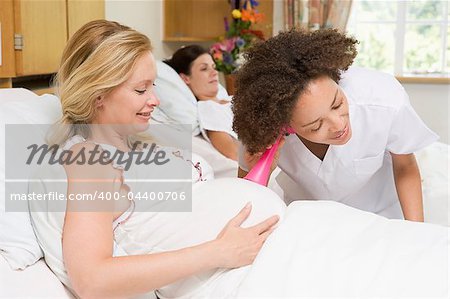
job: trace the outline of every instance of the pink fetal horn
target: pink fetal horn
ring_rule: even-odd
[[[252,181],[261,185],[266,186],[270,175],[270,168],[272,164],[279,146],[280,141],[283,134],[295,134],[295,131],[290,127],[286,127],[282,130],[282,134],[278,137],[276,141],[272,146],[272,147],[266,150],[258,161],[254,166],[244,178],[245,179]]]

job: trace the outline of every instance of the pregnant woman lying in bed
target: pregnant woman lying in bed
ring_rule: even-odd
[[[377,283],[394,280],[400,291],[405,289],[398,280],[404,272],[417,274],[406,279],[408,285],[423,286],[413,278],[432,277],[436,272],[436,264],[445,246],[438,230],[413,230],[408,239],[396,237],[386,242],[371,225],[381,221],[390,234],[393,230],[378,216],[370,217],[358,212],[320,207],[328,216],[315,216],[314,210],[298,203],[289,208],[269,189],[241,179],[213,180],[204,161],[184,151],[166,147],[145,147],[143,141],[136,143],[137,134],[146,130],[151,112],[160,101],[153,95],[152,86],[156,75],[150,42],[146,36],[118,23],[101,20],[87,23],[70,39],[64,53],[57,79],[63,113],[60,130],[56,129],[51,141],[81,158],[86,152],[94,156],[92,160],[105,162],[58,165],[41,170],[40,176],[62,174],[68,181],[59,187],[70,199],[89,195],[97,199],[89,201],[68,200],[62,212],[43,210],[31,203],[32,221],[47,263],[60,280],[78,296],[107,298],[135,296],[156,290],[159,298],[213,298],[264,295],[276,296],[310,294],[304,289],[313,285],[318,273],[322,277],[332,276],[334,281],[346,279],[343,273],[370,259],[366,276],[354,273],[364,287],[368,286],[364,277]],[[389,268],[385,278],[379,256],[387,256],[386,248],[400,254],[405,263],[405,251],[415,258],[412,249],[417,246],[422,266],[397,264],[398,268]],[[333,222],[334,214],[342,214],[350,223],[364,219],[365,223],[346,226],[353,229],[351,236],[363,237],[378,250],[359,251],[355,241],[349,247],[347,242],[354,241],[341,220]],[[167,191],[178,196],[174,206],[160,200],[148,206],[144,198],[157,191]],[[127,158],[150,153],[153,163],[144,165],[138,163],[126,164]],[[346,261],[355,256],[353,263],[337,264],[340,271],[333,270],[333,263],[323,263],[327,258],[336,256]],[[52,186],[34,181],[29,187],[32,192],[48,192]],[[182,190],[192,190],[192,208],[183,205]],[[426,242],[418,239],[425,235],[434,245],[433,250],[425,254]],[[345,282],[318,288],[333,293],[337,286],[348,286]],[[115,200],[100,200],[97,194],[110,194]],[[276,231],[271,235],[282,213],[286,216]],[[365,288],[360,289],[355,295],[364,295]],[[327,218],[326,227],[318,225]],[[324,264],[331,269],[322,271]],[[314,281],[302,284],[308,278]],[[360,231],[368,226],[372,230]],[[311,238],[324,237],[318,241]],[[437,290],[434,284],[429,289]],[[343,242],[339,248],[337,240]]]
[[[158,289],[162,298],[187,295],[195,297],[222,272],[251,264],[278,220],[273,211],[257,218],[250,216],[252,208],[245,196],[230,200],[228,208],[218,215],[209,213],[220,207],[214,205],[214,196],[204,203],[193,202],[194,212],[165,212],[166,206],[153,206],[153,213],[146,207],[139,206],[144,196],[151,197],[150,191],[145,182],[137,182],[133,179],[161,178],[164,173],[171,172],[171,179],[180,181],[187,172],[191,191],[191,173],[195,174],[192,183],[199,184],[208,177],[206,163],[181,151],[167,148],[146,148],[142,151],[152,151],[156,162],[143,167],[125,165],[116,160],[106,163],[76,163],[63,165],[67,178],[67,198],[89,194],[120,195],[113,201],[68,201],[65,213],[33,214],[33,222],[50,266],[63,282],[81,297],[128,297]],[[92,162],[117,152],[130,154],[144,144],[131,142],[132,135],[146,131],[152,110],[160,103],[151,90],[157,73],[149,39],[144,35],[118,23],[101,20],[87,23],[70,39],[63,54],[62,63],[57,76],[58,89],[63,111],[61,126],[69,129],[56,129],[52,142],[73,153],[72,157],[93,152]],[[151,185],[172,191],[181,201],[183,185],[181,181],[179,188],[166,187],[162,183]],[[136,195],[140,191],[140,200],[132,200],[130,193]],[[240,226],[246,220],[253,224],[246,228]],[[120,251],[128,256],[112,257]],[[47,238],[51,232],[56,232],[56,238]]]
[[[169,60],[163,61],[173,68],[193,93],[197,100],[198,118],[203,136],[222,154],[228,158],[235,160],[238,158],[237,134],[233,131],[232,126],[233,116],[230,99],[224,99],[218,98],[219,83],[218,72],[215,67],[215,63],[207,50],[198,45],[190,45],[178,49]]]

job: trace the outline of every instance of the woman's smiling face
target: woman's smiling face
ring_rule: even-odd
[[[130,76],[126,81],[98,100],[97,107],[97,114],[94,123],[101,124],[107,124],[130,125],[141,131],[146,129],[152,112],[155,107],[159,105],[159,100],[154,93],[153,86],[156,76],[156,65],[152,54],[149,52],[137,59]]]
[[[342,145],[346,143],[350,140],[352,133],[349,117],[349,108],[347,98],[339,86],[330,77],[320,77],[311,81],[304,93],[301,94],[294,108],[293,114],[290,125],[296,132],[300,136],[312,142],[323,144],[338,145]]]

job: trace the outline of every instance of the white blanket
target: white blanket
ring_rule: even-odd
[[[334,202],[324,201],[298,201],[287,207],[284,219],[277,230],[268,239],[240,287],[238,297],[336,297],[347,298],[352,297],[429,298],[433,297],[448,298],[449,254],[449,229],[443,226],[388,219]]]

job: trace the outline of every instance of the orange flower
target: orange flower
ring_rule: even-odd
[[[264,18],[264,14],[262,13],[258,13],[254,12],[255,23],[261,22]]]
[[[223,56],[222,52],[214,52],[213,57],[214,59],[222,61],[220,60],[223,60]]]
[[[252,9],[243,9],[242,12],[241,19],[244,21],[249,21],[252,23],[257,23],[263,20],[264,15],[262,13],[258,13],[256,12]]]
[[[255,18],[253,17],[252,10],[243,9],[242,11],[241,18],[244,21],[249,21],[253,23],[255,22]]]

